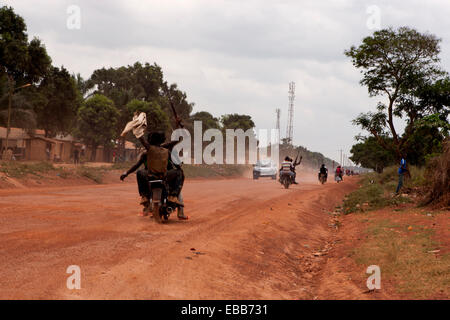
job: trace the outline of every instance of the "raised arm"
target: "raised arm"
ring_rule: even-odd
[[[149,144],[145,139],[144,136],[142,136],[138,139],[148,152],[148,150],[150,145]]]
[[[123,173],[120,177],[121,180],[123,181],[127,176],[135,171],[143,164],[144,164],[144,154],[142,154],[139,159],[137,163],[132,166],[129,170]]]
[[[298,161],[294,161],[293,165],[294,167],[300,164],[302,160],[302,155]]]

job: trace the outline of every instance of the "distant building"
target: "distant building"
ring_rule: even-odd
[[[90,146],[87,146],[80,142],[70,135],[58,135],[53,138],[46,138],[44,130],[39,130],[29,131],[18,128],[11,128],[8,140],[8,149],[11,149],[15,160],[25,160],[44,161],[48,160],[58,162],[72,162],[75,150],[78,150],[81,161],[90,161],[93,150]],[[109,149],[99,145],[96,152],[95,162],[112,162],[113,153],[116,148]],[[136,159],[137,153],[136,146],[131,142],[125,141],[125,158],[121,160],[127,161]],[[0,127],[0,158],[6,146],[6,127]]]

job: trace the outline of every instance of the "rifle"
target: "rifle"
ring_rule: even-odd
[[[184,125],[182,124],[182,120],[179,118],[175,109],[175,107],[171,99],[170,94],[168,89],[165,89],[165,92],[170,105],[174,116],[177,127],[184,128]]]
[[[295,166],[300,164],[302,159],[302,155],[300,158],[300,162],[297,163],[298,158],[300,154],[300,151],[298,151],[298,153],[294,161],[293,165]]]

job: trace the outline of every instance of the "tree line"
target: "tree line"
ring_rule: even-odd
[[[94,71],[89,79],[84,79],[78,74],[72,74],[64,67],[53,66],[44,44],[37,37],[29,41],[25,20],[15,13],[12,7],[0,7],[0,126],[7,126],[9,101],[11,97],[11,126],[25,129],[31,131],[37,128],[45,130],[45,137],[71,134],[96,149],[98,146],[113,147],[118,140],[119,145],[125,141],[118,138],[126,123],[132,119],[135,110],[147,113],[148,128],[169,133],[177,126],[171,110],[169,98],[173,104],[178,116],[188,130],[192,132],[194,121],[203,121],[203,131],[210,128],[223,129],[231,129],[240,128],[245,130],[256,127],[250,115],[238,114],[227,114],[217,118],[205,111],[192,113],[194,104],[188,100],[187,95],[175,84],[170,84],[165,80],[161,67],[155,64],[137,62],[131,65],[114,68],[101,68]],[[131,134],[127,138],[134,140]]]

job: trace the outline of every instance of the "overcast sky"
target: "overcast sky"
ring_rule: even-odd
[[[441,56],[443,68],[450,71],[450,0],[401,0],[379,1],[374,0],[286,1],[163,0],[159,1],[117,0],[100,1],[64,0],[1,0],[25,18],[30,38],[36,36],[43,40],[55,66],[63,65],[72,72],[79,73],[85,78],[89,78],[93,70],[103,67],[117,67],[138,61],[156,63],[162,67],[166,80],[177,83],[195,105],[194,112],[205,110],[217,117],[226,113],[243,113],[251,115],[258,128],[275,128],[275,108],[281,108],[281,136],[285,135],[287,119],[288,95],[288,83],[293,80],[296,84],[294,120],[294,142],[338,160],[338,148],[348,154],[359,129],[351,125],[351,119],[361,112],[371,110],[382,97],[369,99],[366,88],[359,86],[360,74],[342,53],[353,44],[357,44],[376,29],[377,9],[381,28],[391,26],[411,26],[422,32],[428,31],[443,39]],[[68,29],[67,19],[73,17],[66,12],[71,4],[80,7],[80,29]]]

